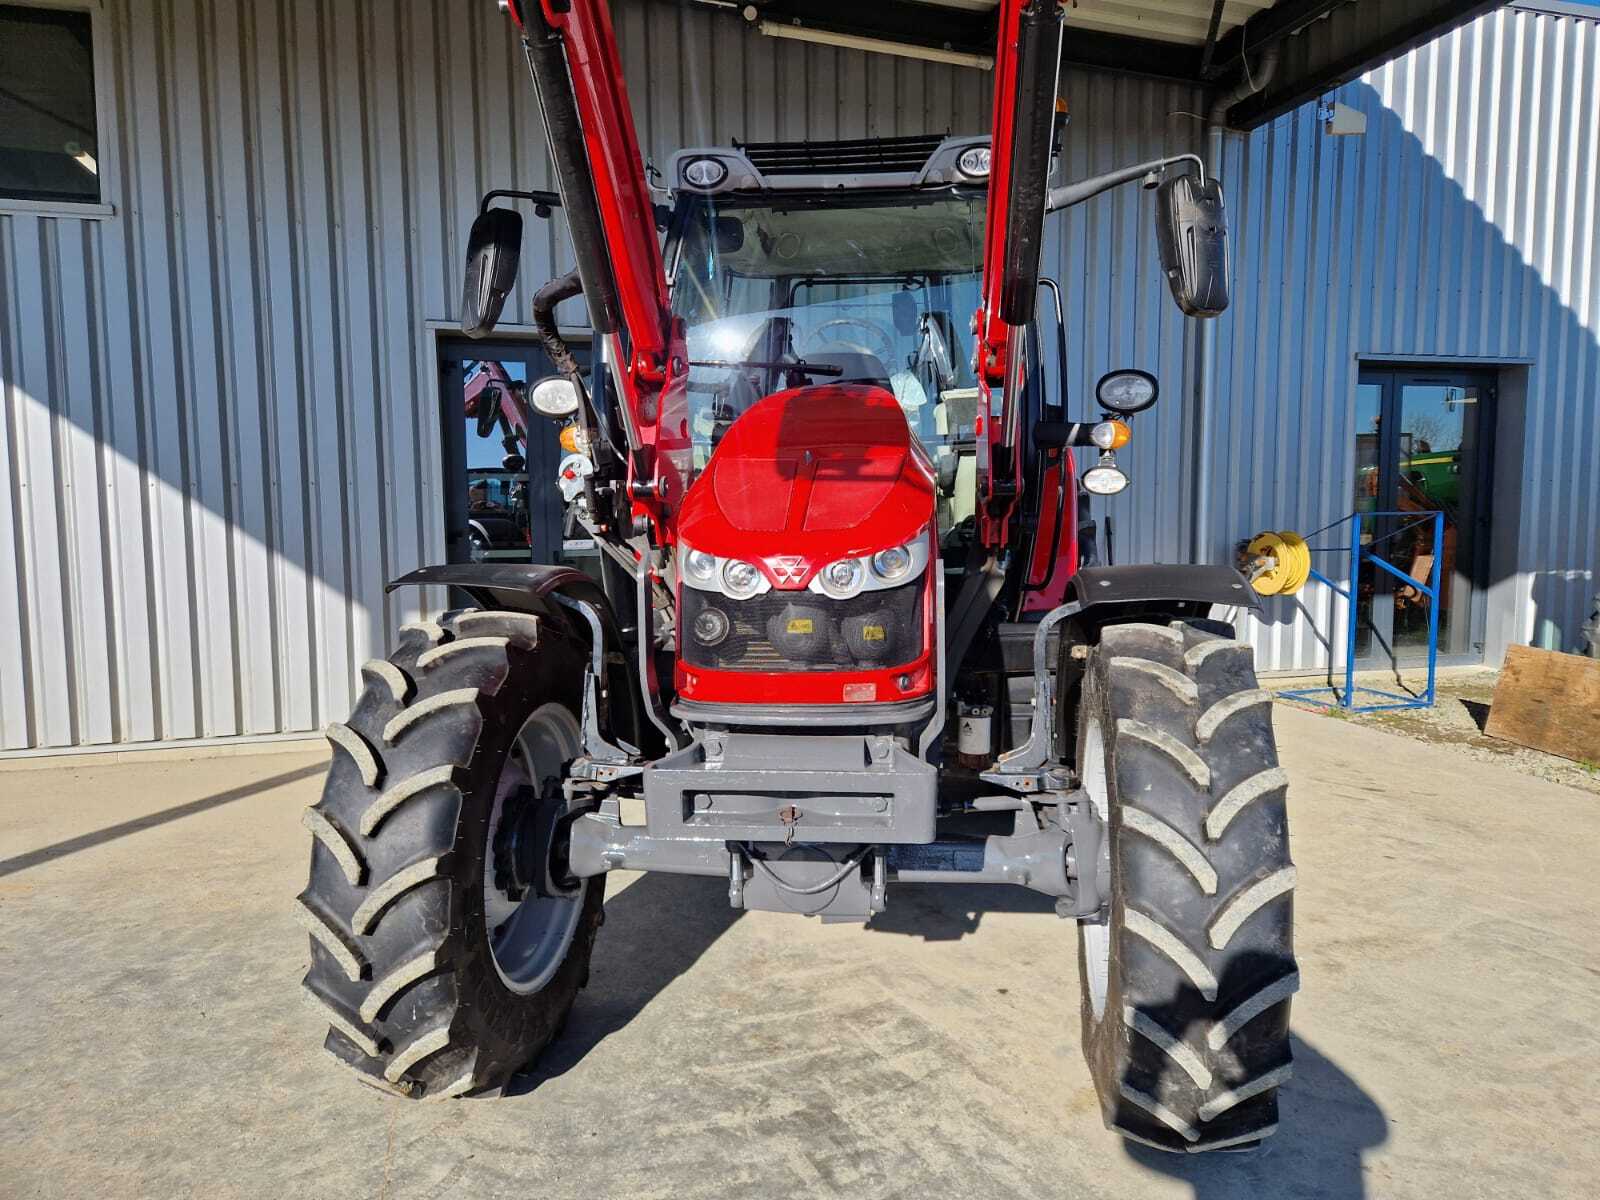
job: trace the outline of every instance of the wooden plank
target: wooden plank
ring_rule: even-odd
[[[1582,762],[1600,764],[1600,660],[1524,646],[1509,647],[1485,729],[1487,735]]]

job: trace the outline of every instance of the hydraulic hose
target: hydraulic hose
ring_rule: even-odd
[[[554,315],[554,309],[559,303],[583,294],[583,285],[580,272],[574,269],[565,275],[550,280],[535,293],[532,299],[533,321],[537,335],[552,363],[560,374],[575,379],[581,377],[581,369],[569,346],[560,334]]]
[[[844,862],[838,871],[820,883],[804,887],[791,884],[781,879],[765,860],[747,852],[746,856],[756,866],[763,871],[775,886],[784,891],[798,895],[817,895],[835,886],[844,880],[851,870],[857,868],[864,860],[869,851],[863,850]]]

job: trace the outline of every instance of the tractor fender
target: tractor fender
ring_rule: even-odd
[[[587,637],[588,632],[581,622],[574,624],[571,613],[550,598],[557,593],[597,606],[609,631],[617,626],[615,614],[604,592],[592,577],[568,565],[473,562],[423,566],[386,583],[386,594],[404,586],[444,586],[460,588],[480,607],[533,613],[551,618]]]
[[[1187,604],[1218,604],[1259,610],[1261,606],[1255,591],[1238,571],[1229,566],[1202,564],[1129,564],[1122,565],[1086,567],[1079,570],[1069,582],[1068,605],[1076,604],[1076,613],[1105,604],[1177,602]]]
[[[1242,575],[1232,567],[1206,564],[1131,564],[1081,568],[1069,582],[1065,602],[1045,614],[1036,627],[1033,642],[1034,714],[1028,740],[1002,756],[984,779],[1028,792],[1044,785],[1040,772],[1052,761],[1072,761],[1082,672],[1081,649],[1097,641],[1104,626],[1130,620],[1195,618],[1203,615],[1203,606],[1220,605],[1262,610],[1258,596]]]
[[[606,645],[595,660],[606,662],[604,690],[610,699],[610,728],[615,734],[636,746],[649,739],[640,688],[627,664],[628,653],[614,609],[606,593],[590,575],[566,565],[473,562],[423,566],[386,583],[386,593],[404,586],[443,586],[461,589],[478,607],[536,614],[587,645],[594,639],[589,623],[579,611],[555,598],[582,603],[596,614]]]

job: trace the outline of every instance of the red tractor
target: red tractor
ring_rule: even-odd
[[[535,295],[534,320],[558,373],[527,388],[527,407],[560,423],[571,454],[559,482],[571,516],[604,550],[599,570],[487,562],[421,568],[391,585],[448,585],[472,604],[403,629],[394,655],[368,664],[355,713],[327,733],[336,749],[322,800],[305,817],[316,841],[301,912],[313,939],[307,986],[328,1013],[327,1048],[374,1084],[413,1098],[493,1093],[553,1039],[586,980],[608,871],[618,868],[720,877],[732,906],[862,922],[886,908],[896,882],[1014,884],[1045,893],[1078,928],[1083,1044],[1108,1125],[1129,1138],[1178,1152],[1254,1145],[1276,1126],[1278,1085],[1289,1075],[1288,1007],[1296,987],[1284,778],[1250,649],[1206,614],[1254,597],[1228,566],[1101,564],[1086,502],[1128,485],[1115,455],[1158,390],[1149,373],[1118,369],[1100,379],[1096,420],[1067,412],[1061,303],[1038,267],[1047,214],[1128,181],[1154,187],[1161,260],[1177,302],[1193,316],[1226,306],[1222,193],[1191,155],[1053,187],[1061,13],[1055,0],[1001,3],[991,136],[744,145],[679,152],[667,171],[673,203],[657,208],[649,195],[604,0],[510,2],[527,52],[578,267]],[[516,274],[522,220],[496,205],[473,225],[462,324],[478,336],[492,328]],[[585,380],[551,316],[557,301],[583,295],[600,361]],[[1094,457],[1080,478],[1070,448]]]

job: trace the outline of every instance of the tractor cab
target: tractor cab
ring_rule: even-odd
[[[693,471],[702,472],[730,426],[763,398],[785,390],[850,385],[890,394],[935,475],[937,526],[942,540],[970,531],[973,516],[978,385],[970,356],[970,322],[979,305],[990,155],[987,138],[908,137],[867,142],[749,144],[678,152],[668,167],[674,197],[665,250],[673,315],[684,323],[689,359],[688,401]]]

